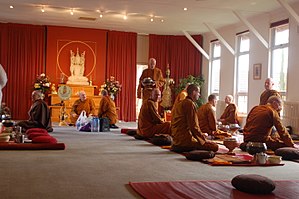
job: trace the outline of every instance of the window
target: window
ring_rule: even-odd
[[[249,32],[246,32],[241,34],[237,35],[237,39],[236,66],[236,101],[240,113],[247,113],[248,91],[248,86],[249,66],[249,55],[250,45]]]
[[[219,92],[220,76],[220,63],[221,49],[220,42],[218,41],[214,41],[210,43],[211,57],[210,62],[210,93],[212,94],[216,94],[214,95],[219,96]]]
[[[284,100],[286,99],[287,83],[288,58],[289,36],[289,27],[288,23],[286,24],[281,24],[277,26],[271,27],[270,32],[271,30],[271,60],[270,75],[273,79],[275,83],[275,89],[276,89],[281,93],[282,97]]]
[[[141,65],[137,64],[137,71],[136,78],[137,76],[136,83],[136,92],[134,93],[137,93],[137,91],[139,83],[139,79],[144,69],[148,68],[148,65]],[[139,113],[142,103],[142,99],[137,98],[137,94],[136,97],[136,111],[137,119],[139,114]]]

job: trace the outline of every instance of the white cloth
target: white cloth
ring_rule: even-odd
[[[2,97],[2,88],[4,88],[6,84],[8,79],[7,76],[7,75],[4,69],[0,63],[0,107],[1,109]]]

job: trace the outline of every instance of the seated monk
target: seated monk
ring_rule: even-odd
[[[110,128],[117,128],[119,127],[115,125],[117,121],[118,117],[117,113],[116,112],[116,107],[114,102],[108,95],[108,91],[106,90],[102,90],[101,93],[102,97],[99,104],[98,117],[100,118],[107,117],[109,120]]]
[[[208,102],[200,107],[197,111],[198,120],[200,129],[201,129],[201,132],[215,137],[218,138],[228,137],[232,136],[228,133],[217,129],[216,124],[215,108],[217,103],[217,99],[216,95],[213,95],[213,94],[208,97]]]
[[[26,131],[27,129],[34,128],[41,128],[45,129],[49,132],[52,132],[53,130],[51,123],[50,110],[47,104],[43,101],[41,92],[37,90],[36,90],[32,92],[32,99],[33,103],[29,111],[29,119],[25,121],[21,121],[16,124],[17,126],[21,126],[23,131]]]
[[[253,107],[249,113],[247,117],[246,122],[244,129],[244,142],[262,142],[266,143],[267,147],[270,149],[275,150],[279,148],[286,147],[299,147],[295,145],[290,135],[287,130],[282,123],[278,113],[282,108],[282,101],[280,97],[276,96],[273,96],[268,99],[267,105],[261,105]],[[270,137],[271,133],[273,124],[277,130],[278,135],[274,138]]]
[[[142,104],[138,118],[138,125],[137,134],[142,137],[145,138],[150,138],[157,134],[166,134],[171,135],[170,127],[170,123],[169,122],[165,122],[160,118],[162,117],[158,114],[158,110],[157,103],[161,98],[161,92],[158,88],[154,88],[150,97],[147,101]]]
[[[206,140],[204,135],[199,127],[198,118],[196,111],[196,107],[195,102],[200,97],[200,91],[199,87],[194,84],[188,85],[187,92],[188,96],[182,101],[177,104],[174,108],[172,113],[171,128],[172,135],[173,139],[172,150],[178,152],[184,152],[194,150],[205,150],[212,151],[216,152],[218,150],[218,146],[216,143]]]
[[[80,91],[79,94],[79,99],[75,101],[72,107],[70,114],[71,125],[74,125],[76,122],[79,116],[83,110],[85,110],[87,116],[94,115],[95,113],[95,104],[93,100],[88,98],[87,97],[85,91]]]
[[[187,88],[190,84],[191,83],[187,83],[185,89],[184,89],[176,96],[172,109],[174,109],[174,108],[178,103],[182,101],[186,98],[188,94],[187,93]]]
[[[235,103],[233,103],[233,96],[231,95],[227,95],[225,98],[225,102],[227,105],[223,113],[218,121],[225,125],[234,124],[238,124],[238,112],[237,107]]]

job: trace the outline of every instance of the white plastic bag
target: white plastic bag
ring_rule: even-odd
[[[88,122],[87,115],[86,117],[86,112],[84,109],[80,114],[76,122],[76,127],[78,131],[79,131],[81,127],[86,125]]]

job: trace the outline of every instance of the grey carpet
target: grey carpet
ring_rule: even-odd
[[[203,164],[199,162],[188,161],[183,156],[150,144],[144,141],[136,140],[132,137],[120,133],[120,129],[114,129],[110,132],[89,133],[85,132],[77,132],[74,127],[54,127],[54,132],[50,134],[57,138],[59,142],[63,142],[67,145],[65,150],[29,151],[0,151],[0,198],[5,199],[13,199],[24,198],[37,199],[41,198],[52,199],[63,199],[70,198],[74,199],[97,198],[141,198],[127,185],[128,182],[153,181],[199,180],[230,180],[235,176],[239,174],[247,174],[251,173],[263,175],[275,180],[298,180],[299,172],[299,164],[288,161],[283,161],[284,166],[269,167],[214,167]],[[118,125],[125,128],[136,127],[136,123],[119,123]]]

